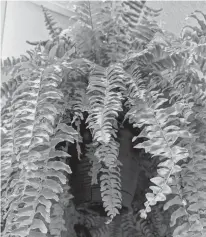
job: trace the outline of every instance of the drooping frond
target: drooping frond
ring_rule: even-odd
[[[102,67],[95,65],[89,80],[89,84],[88,89],[90,105],[91,105],[91,110],[88,117],[89,128],[93,131],[94,140],[105,143],[109,143],[111,136],[115,136],[115,130],[114,125],[116,120],[115,120],[118,116],[118,112],[122,110],[122,95],[121,91],[125,89],[123,82],[124,74],[121,65],[112,65],[106,69]]]
[[[157,201],[163,201],[167,199],[165,195],[171,193],[171,189],[169,185],[171,181],[171,176],[177,172],[181,171],[181,167],[177,165],[178,162],[188,157],[188,150],[182,147],[177,144],[177,139],[180,137],[185,137],[189,136],[188,132],[181,129],[178,125],[171,125],[171,123],[180,120],[177,116],[178,114],[174,107],[163,108],[163,106],[167,99],[163,98],[160,93],[156,91],[152,91],[152,96],[147,99],[141,104],[133,107],[128,113],[128,115],[132,120],[135,126],[143,127],[142,131],[136,138],[144,137],[148,139],[147,140],[135,146],[135,148],[143,148],[153,156],[161,157],[162,162],[159,165],[158,173],[157,177],[152,178],[150,181],[157,185],[149,188],[154,192],[146,194],[147,201],[145,204],[146,211],[142,212],[142,216],[146,216],[146,213],[151,211],[150,206],[156,205]]]
[[[40,233],[47,234],[47,224],[50,220],[48,216],[51,206],[51,200],[59,201],[58,194],[64,190],[61,185],[66,183],[66,176],[62,172],[71,172],[69,166],[61,161],[53,161],[54,158],[59,156],[66,157],[70,156],[66,152],[60,151],[55,151],[55,146],[60,142],[66,140],[73,143],[76,138],[76,131],[66,125],[58,122],[59,114],[63,112],[61,106],[63,94],[58,88],[61,82],[60,76],[61,70],[58,66],[43,66],[38,68],[34,63],[29,62],[26,67],[22,64],[22,75],[29,76],[29,80],[25,80],[15,91],[12,96],[11,105],[13,113],[11,118],[12,126],[12,133],[7,131],[6,142],[9,135],[12,143],[15,147],[10,165],[16,171],[16,179],[7,181],[6,185],[3,186],[3,200],[6,202],[4,207],[6,222],[4,232],[5,235],[11,234],[15,236],[31,236]],[[9,163],[3,159],[3,166]],[[42,218],[37,218],[39,212]],[[5,200],[9,197],[9,201]]]
[[[2,61],[3,62],[2,67],[2,73],[8,75],[9,75],[8,80],[2,83],[1,88],[1,104],[2,108],[4,107],[7,102],[8,101],[12,99],[13,94],[18,87],[23,83],[23,81],[27,80],[27,76],[25,72],[25,68],[26,70],[30,67],[31,63],[31,61],[35,63],[36,63],[34,58],[36,54],[34,50],[30,50],[26,52],[28,53],[30,57],[24,56],[26,55],[21,55],[21,57],[15,60],[16,59],[10,60],[8,57],[7,59]],[[36,49],[38,52],[38,47]],[[29,74],[29,72],[26,73]]]
[[[50,217],[50,221],[48,221],[49,225],[49,232],[51,236],[61,236],[61,234],[69,232],[72,233],[72,226],[70,226],[69,225],[70,229],[67,228],[68,226],[68,223],[72,223],[71,219],[69,222],[64,221],[68,219],[67,218],[71,218],[74,213],[71,212],[69,216],[68,217],[67,209],[70,209],[71,204],[70,201],[73,197],[70,192],[70,188],[67,182],[63,185],[64,193],[61,193],[59,198],[59,202],[53,202],[52,204],[52,208]]]
[[[119,208],[120,210],[122,206],[121,203],[122,202],[121,185],[120,168],[121,164],[120,161],[116,158],[118,158],[119,150],[119,144],[113,139],[112,138],[108,144],[101,144],[97,149],[95,153],[95,155],[98,159],[98,161],[102,163],[102,167],[100,169],[100,179],[101,195],[103,203],[103,206],[109,217],[110,218],[107,223],[110,223],[114,217],[118,214],[119,214]]]
[[[165,74],[151,72],[150,75],[151,79],[142,77],[142,70],[147,66],[139,59],[132,69],[132,76],[136,79],[136,83],[133,85],[137,85],[136,96],[138,99],[142,98],[140,91],[145,89],[149,89],[149,93],[156,97],[157,101],[158,101],[157,106],[154,104],[156,112],[160,108],[158,118],[155,119],[160,126],[161,122],[158,122],[159,118],[164,123],[163,127],[164,133],[163,131],[159,133],[157,127],[153,130],[152,122],[147,113],[142,111],[141,106],[135,106],[139,108],[137,114],[141,113],[139,122],[136,126],[142,124],[143,129],[139,137],[143,136],[149,139],[142,143],[145,145],[137,144],[139,148],[143,147],[147,151],[148,151],[155,156],[164,157],[170,157],[165,152],[163,143],[158,149],[158,143],[157,134],[162,134],[164,138],[162,139],[168,139],[167,144],[171,146],[171,152],[175,147],[176,152],[179,148],[180,153],[172,157],[178,157],[177,162],[190,156],[189,155],[188,151],[177,142],[183,134],[183,141],[190,136],[187,131],[181,131],[180,127],[176,126],[177,124],[181,125],[181,123],[176,123],[175,120],[179,120],[177,111],[172,107],[178,105],[178,101],[181,103],[177,107],[179,112],[184,113],[182,114],[187,120],[188,116],[185,117],[185,110],[184,112],[186,104],[189,110],[189,115],[193,115],[197,104],[202,103],[204,100],[205,94],[204,81],[199,80],[198,76],[191,71],[187,70],[186,72],[184,66],[181,72],[169,72],[170,78],[165,77]],[[186,219],[182,226],[179,221],[174,232],[173,236],[185,232],[185,235],[180,236],[193,236],[194,233],[204,233],[204,224],[198,224],[193,233],[194,226],[198,223],[203,223],[200,216],[196,216],[196,218],[188,222],[188,211],[184,208],[185,203],[184,198],[179,196],[181,192],[174,189],[173,184],[178,181],[176,174],[173,175],[173,170],[174,168],[174,173],[179,172],[183,169],[175,164],[172,169],[169,168],[172,163],[170,159],[163,159],[159,165],[160,169],[157,170],[158,176],[150,180],[159,187],[153,186],[149,187],[154,192],[146,194],[147,201],[145,204],[147,212],[141,211],[142,217],[148,212],[150,211],[149,204],[154,205],[158,199],[158,195],[160,195],[162,200],[166,200],[165,193],[175,193],[174,200],[174,204],[178,204],[183,205],[179,209],[172,213],[172,226],[174,226],[176,222],[176,218],[184,216]],[[165,108],[168,107],[168,102],[163,99],[158,98],[161,93],[154,92],[154,88],[158,89],[162,88],[168,97],[167,89],[169,89],[169,96],[171,96],[170,100],[174,105],[170,108]],[[166,184],[162,178],[166,176],[167,178],[169,186],[165,185]],[[162,68],[165,69],[170,68],[171,63]],[[150,139],[155,135],[155,140],[150,143]],[[135,123],[135,118],[130,117],[132,122]],[[150,121],[148,129],[147,127],[147,121]],[[150,151],[150,145],[155,146]],[[144,99],[141,100],[140,103],[145,103]],[[202,206],[204,201],[200,198]],[[162,112],[167,114],[167,116],[161,114]],[[187,199],[190,200],[190,193]],[[152,68],[158,71],[158,68]],[[130,100],[130,104],[134,106]],[[147,114],[145,118],[143,114]],[[141,88],[142,84],[145,87]],[[186,50],[189,52],[190,48]],[[189,164],[187,162],[186,168]],[[171,179],[170,175],[174,177]],[[176,124],[171,126],[172,123]]]

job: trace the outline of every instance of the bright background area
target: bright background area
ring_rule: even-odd
[[[44,17],[41,8],[41,4],[53,11],[52,12],[52,15],[62,28],[68,28],[68,18],[71,17],[72,13],[70,10],[71,6],[69,5],[68,1],[50,1],[52,2],[46,1],[41,2],[39,1],[1,1],[1,29],[3,29],[1,35],[2,39],[2,47],[1,54],[2,58],[10,57],[12,56],[17,57],[20,55],[25,53],[31,46],[26,43],[26,40],[33,41],[44,40],[48,39],[48,33],[45,26],[44,21]],[[206,13],[206,1],[147,1],[148,6],[150,6],[155,9],[163,8],[161,15],[158,20],[162,25],[166,29],[176,34],[180,34],[181,28],[186,24],[185,19],[189,14],[195,10],[201,10]],[[67,9],[62,5],[67,4]]]
[[[6,13],[5,17],[4,30],[2,50],[2,58],[14,56],[14,57],[18,57],[20,54],[24,54],[26,50],[32,47],[26,43],[26,40],[33,41],[45,40],[49,38],[44,21],[44,16],[41,8],[41,4],[52,10],[52,14],[53,16],[62,28],[67,28],[68,17],[71,16],[71,12],[60,7],[52,2],[51,3],[36,1],[37,2],[25,1],[7,1],[6,8]]]

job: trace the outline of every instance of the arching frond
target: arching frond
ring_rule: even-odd
[[[55,22],[51,14],[48,9],[43,6],[42,5],[43,14],[44,12],[45,23],[49,32],[49,35],[54,39],[59,36],[59,33],[60,35],[62,29],[58,28],[60,27],[54,26],[58,23],[56,22]]]

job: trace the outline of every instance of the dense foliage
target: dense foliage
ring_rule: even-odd
[[[11,79],[2,85],[1,133],[2,137],[1,160],[2,232],[4,236],[38,237],[53,236],[80,236],[80,229],[75,228],[78,224],[87,228],[92,236],[159,237],[206,237],[206,70],[206,15],[197,10],[189,16],[197,20],[198,27],[187,26],[182,31],[181,38],[159,28],[155,20],[161,11],[148,8],[145,1],[114,1],[94,2],[84,1],[75,3],[74,16],[70,19],[69,28],[64,30],[57,26],[48,10],[44,8],[45,21],[51,37],[48,41],[35,43],[35,49],[28,52],[30,56],[22,56],[18,59],[6,59],[2,65],[2,72],[9,74]],[[133,137],[134,146],[144,157],[140,163],[140,168],[150,181],[142,191],[144,197],[140,197],[140,189],[137,188],[131,210],[122,208],[121,173],[122,165],[119,159],[120,142],[118,138],[118,132],[123,125],[125,120],[140,132]],[[70,160],[81,158],[87,156],[92,166],[90,172],[92,185],[99,183],[104,210],[107,215],[101,215],[85,207],[83,211],[77,208],[70,186],[71,173]],[[82,150],[83,139],[81,130],[82,124],[86,124],[92,135],[92,141]],[[85,230],[83,236],[90,236]]]

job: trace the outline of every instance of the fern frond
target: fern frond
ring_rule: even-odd
[[[105,216],[101,216],[96,212],[84,207],[79,207],[78,210],[79,215],[78,219],[78,223],[85,226],[89,231],[91,233],[92,237],[101,237],[107,234],[109,229],[109,226],[105,224],[106,218]]]
[[[23,62],[27,62],[29,59],[29,57],[25,55],[21,55],[20,58],[13,58],[15,57],[10,58],[8,57],[7,59],[3,60],[1,60],[1,70],[3,74],[8,75],[8,74],[11,75],[19,68],[21,64],[19,63]],[[30,59],[33,55],[33,52],[28,51],[30,55]]]
[[[132,65],[136,63],[138,65],[150,71],[151,68],[158,72],[162,72],[166,70],[169,70],[181,68],[182,66],[186,60],[185,55],[184,57],[185,51],[190,50],[188,49],[189,48],[180,50],[177,52],[170,52],[160,45],[159,44],[155,44],[151,47],[149,47],[138,53],[134,53],[130,55],[129,55],[128,59],[125,60],[124,64],[124,68],[126,69],[130,67]]]
[[[48,161],[59,156],[68,157],[68,154],[62,151],[56,151],[54,149],[58,142],[65,141],[74,142],[76,132],[60,123],[55,131],[55,128],[58,121],[58,115],[63,112],[60,106],[62,102],[63,95],[58,88],[61,82],[60,76],[61,70],[58,66],[50,66],[37,68],[35,64],[29,63],[26,68],[23,67],[22,75],[26,76],[30,73],[30,78],[22,83],[15,91],[12,96],[12,110],[15,112],[12,118],[13,134],[12,141],[15,146],[15,159],[18,163],[19,173],[19,180],[15,182],[15,187],[10,183],[8,188],[12,194],[11,200],[7,202],[6,213],[7,220],[4,232],[6,235],[10,233],[15,236],[21,234],[21,236],[26,236],[30,234],[40,233],[45,234],[47,230],[46,224],[49,220],[47,216],[43,219],[38,219],[36,215],[39,206],[38,202],[45,204],[48,213],[50,211],[51,203],[49,199],[58,201],[58,194],[63,191],[61,184],[64,184],[66,179],[65,175],[61,174],[61,171],[71,172],[69,167],[64,163],[60,161]],[[58,180],[50,178],[52,177],[58,177]],[[52,140],[51,138],[55,133],[55,136]],[[32,198],[33,205],[30,203]],[[47,165],[44,167],[45,161]]]
[[[48,54],[51,61],[55,57],[61,58],[66,57],[70,57],[74,52],[75,54],[75,47],[74,49],[75,44],[72,39],[72,37],[69,29],[64,30],[60,27],[54,26],[57,24],[54,20],[48,9],[42,6],[43,14],[44,12],[45,22],[48,30],[51,37],[51,39],[44,42],[38,42],[38,44],[44,46],[44,53]]]
[[[198,215],[195,213],[191,213],[187,208],[187,201],[185,197],[185,193],[187,196],[187,192],[184,193],[183,186],[182,187],[183,184],[181,176],[179,176],[179,180],[174,180],[172,185],[173,193],[176,195],[172,195],[172,197],[169,201],[168,200],[164,206],[164,210],[168,210],[167,209],[171,210],[170,226],[173,230],[173,236],[177,237],[178,236],[193,236],[194,232],[193,232],[193,228],[198,236],[204,236],[200,234],[202,231],[202,227],[198,225],[196,227],[200,228],[198,233],[198,229],[194,228],[197,223],[199,223],[195,220],[199,219],[199,213]],[[191,192],[188,192],[189,195],[191,195]],[[192,185],[191,187],[188,189],[191,189]]]
[[[122,229],[118,227],[122,226],[121,225],[121,216],[116,216],[114,220],[109,224],[110,233],[110,237],[111,236],[117,237],[122,235]]]
[[[68,235],[73,237],[77,237],[76,233],[74,228],[75,224],[79,223],[80,215],[77,210],[76,211],[75,205],[73,200],[71,200],[71,195],[69,191],[64,197],[65,199],[64,206],[67,206],[64,209],[64,219],[66,223],[65,222],[66,229],[66,233],[64,232],[62,233],[63,237],[64,235]],[[68,185],[67,187],[66,191],[68,189]]]
[[[107,2],[106,3],[102,2],[83,1],[79,1],[79,2],[75,4],[76,8],[76,10],[75,10],[79,20],[80,20],[83,25],[87,28],[89,28],[95,31],[99,31],[97,30],[100,29],[102,22],[102,20],[107,18],[108,14],[108,10],[106,8],[109,6],[111,6],[111,3]]]
[[[82,211],[81,208],[78,208],[78,210],[80,214],[79,221],[78,223],[86,226],[88,229],[93,230],[97,229],[104,225],[105,225],[106,218],[107,217],[98,215],[98,213],[88,208],[82,208]]]
[[[112,135],[115,136],[114,131],[113,125],[117,116],[118,116],[118,112],[122,110],[122,105],[121,101],[122,99],[122,95],[121,91],[125,89],[123,82],[124,74],[121,66],[117,65],[113,65],[106,69],[102,67],[96,65],[90,77],[88,89],[90,105],[91,105],[91,112],[90,112],[87,120],[89,124],[89,128],[93,131],[94,140],[105,143],[109,142]]]
[[[102,197],[103,205],[107,214],[110,218],[111,219],[107,222],[110,223],[113,218],[118,214],[119,214],[119,210],[117,209],[121,209],[121,200],[122,202],[121,188],[120,167],[118,167],[122,164],[117,160],[119,149],[119,144],[113,139],[107,144],[101,144],[97,149],[95,153],[95,155],[102,164],[102,168],[100,170],[101,173],[100,178],[101,195]]]
[[[194,149],[193,147],[194,156],[186,165],[185,164],[181,173],[181,181],[182,183],[178,191],[178,195],[174,198],[168,201],[165,205],[165,209],[173,205],[177,205],[179,206],[171,216],[171,226],[175,226],[173,236],[177,236],[178,234],[182,236],[192,236],[194,235],[203,236],[206,230],[204,205],[205,201],[205,193],[202,187],[205,186],[204,172],[202,168],[205,162],[205,149],[203,143],[199,146],[203,148]]]
[[[189,147],[190,157],[188,162],[182,165],[182,170],[178,178],[179,179],[174,180],[172,186],[174,196],[163,206],[166,211],[170,207],[170,210],[173,206],[177,206],[171,216],[171,221],[170,225],[174,228],[173,236],[193,236],[195,235],[200,236],[204,236],[206,230],[205,225],[205,212],[203,207],[205,202],[205,195],[204,188],[202,189],[205,185],[204,173],[205,153],[206,152],[205,145],[205,141],[203,133],[199,132],[202,128],[204,131],[204,126],[200,123],[196,121],[198,125],[196,129],[193,128],[193,131],[196,137],[193,138]]]
[[[12,119],[13,129],[14,129],[13,142],[16,148],[15,154],[18,155],[16,160],[20,162],[19,166],[21,170],[19,175],[21,179],[16,184],[19,189],[17,193],[14,189],[14,196],[18,194],[22,197],[26,191],[28,186],[27,182],[29,181],[33,184],[30,186],[36,187],[36,180],[28,177],[29,170],[35,169],[36,165],[31,163],[33,159],[42,157],[37,151],[38,154],[28,154],[28,147],[30,146],[33,135],[33,124],[35,119],[36,113],[36,101],[39,97],[40,73],[36,72],[37,76],[32,78],[33,80],[25,82],[17,89],[13,95],[12,102],[12,108],[15,112],[15,113]],[[30,212],[31,216],[25,219],[26,224],[23,223],[19,224],[18,211],[17,212],[17,217],[12,221],[15,215],[12,209],[14,204],[10,206],[7,213],[12,217],[7,219],[7,223],[5,229],[5,233],[9,232],[14,233],[20,231],[27,235],[31,229],[26,227],[29,223],[31,225],[33,221],[32,216],[34,215],[34,211],[33,207],[30,207],[30,204],[22,205],[27,207],[25,207],[25,211],[28,209]],[[39,138],[39,140],[43,140],[42,136],[49,135],[41,131]],[[40,220],[39,224],[43,231],[45,231],[45,226]],[[27,153],[30,158],[30,161],[26,162]],[[22,210],[20,209],[18,210],[24,212],[24,208]],[[25,91],[22,94],[22,88]],[[34,226],[36,225],[36,221],[34,221]],[[11,221],[11,223],[8,222]]]
[[[141,237],[142,235],[140,230],[136,228],[135,218],[134,217],[132,213],[130,212],[122,214],[121,219],[121,226],[124,233],[124,236],[127,237]]]
[[[154,10],[146,6],[144,1],[140,2],[109,2],[109,1],[98,3],[100,2],[81,1],[75,4],[77,22],[72,25],[72,35],[74,36],[76,44],[77,54],[97,63],[101,65],[107,66],[111,63],[121,60],[132,47],[142,47],[146,38],[147,43],[152,39],[154,35],[159,29],[153,19],[159,15],[159,11]],[[128,24],[130,25],[129,29],[131,29],[128,35]],[[132,19],[129,18],[132,13]],[[124,10],[127,8],[131,10]],[[83,33],[84,37],[81,37]]]
[[[193,31],[196,35],[196,39],[200,38],[201,36],[205,36],[206,34],[206,20],[205,15],[202,11],[198,10],[197,10],[195,11],[187,17],[190,18],[192,18],[196,20],[198,24],[199,27],[194,27],[187,25],[184,27],[183,26],[182,33],[184,38],[189,37],[187,36],[192,37],[193,41],[194,39],[194,34],[192,34],[184,29],[189,29]],[[198,15],[199,13],[202,17],[203,15],[203,20],[200,19]]]
[[[1,88],[1,109],[3,109],[9,101],[11,101],[13,93],[22,82],[24,80],[19,76],[18,76],[14,78],[13,77],[6,82],[2,83]]]
[[[187,71],[189,72],[178,73],[174,77],[171,82],[172,84],[178,92],[182,94],[182,96],[184,99],[184,103],[187,104],[191,108],[198,105],[198,106],[202,106],[202,108],[205,112],[206,92],[205,88],[204,83],[205,85],[204,79],[202,82],[200,79],[197,73],[193,73],[192,71]],[[173,95],[175,95],[175,92],[173,92]],[[178,99],[177,96],[176,99]]]
[[[55,22],[51,14],[48,9],[42,6],[42,10],[44,14],[45,20],[46,25],[49,32],[49,34],[54,40],[57,36],[58,38],[59,33],[61,32],[60,28],[55,26],[58,23],[56,22]]]
[[[152,186],[150,187],[153,192],[146,194],[147,202],[145,203],[146,211],[141,211],[142,217],[147,215],[146,213],[151,211],[150,206],[156,205],[157,201],[163,201],[167,199],[165,195],[171,193],[171,188],[168,186],[171,181],[171,176],[177,172],[181,171],[181,167],[177,163],[182,160],[188,157],[188,153],[187,149],[179,146],[176,142],[179,137],[188,137],[189,133],[177,126],[171,125],[171,123],[178,119],[178,113],[174,107],[162,108],[167,99],[163,98],[159,92],[152,91],[152,98],[145,101],[142,105],[134,106],[128,113],[129,117],[133,117],[134,125],[140,127],[144,127],[141,133],[134,139],[142,137],[149,139],[135,146],[135,148],[143,148],[153,156],[157,156],[165,160],[158,165],[160,168],[156,171],[158,172],[158,176],[151,179],[151,183],[152,182],[158,186]]]
[[[162,209],[159,205],[155,205],[157,206],[153,206],[152,209],[151,214],[151,218],[152,224],[154,228],[154,232],[156,232],[158,236],[166,236],[167,232],[167,226],[164,222],[164,213]]]
[[[52,204],[52,208],[50,218],[51,220],[47,222],[50,223],[49,226],[49,232],[51,236],[60,236],[62,233],[63,232],[71,231],[72,227],[70,230],[67,228],[66,228],[71,221],[66,221],[68,217],[67,215],[67,218],[65,218],[67,214],[67,210],[71,205],[70,200],[74,197],[69,192],[70,188],[68,183],[67,183],[63,185],[64,193],[61,193],[59,198],[59,202],[55,202]],[[72,210],[70,213],[70,217],[71,219],[73,212],[72,214]]]
[[[12,70],[14,66],[20,62],[20,58],[17,58],[17,59],[13,57],[12,59],[8,58],[5,60],[1,60],[1,70],[3,74],[8,75],[11,70]]]
[[[8,183],[11,181],[11,176],[13,179],[15,175],[12,175],[12,172],[15,173],[15,167],[13,167],[13,165],[15,154],[15,148],[13,142],[13,131],[12,122],[13,112],[11,108],[11,101],[8,101],[5,106],[5,108],[1,110],[1,136],[2,140],[1,141],[1,205],[2,205],[1,209],[4,213],[6,210],[5,208],[9,195]],[[4,219],[2,215],[2,220]]]
[[[134,38],[138,39],[138,41],[143,42],[146,44],[150,42],[154,35],[159,30],[157,26],[154,21],[154,18],[158,16],[160,14],[161,10],[156,10],[152,9],[147,6],[146,5],[146,1],[123,1],[122,6],[124,10],[123,12],[122,10],[122,20],[124,23],[128,28],[128,30]]]
[[[75,3],[75,13],[77,17],[78,21],[73,25],[72,30],[74,38],[76,43],[77,53],[78,54],[91,60],[91,61],[95,61],[99,63],[103,57],[100,55],[102,51],[103,42],[100,38],[105,36],[102,32],[102,27],[105,23],[110,18],[109,11],[106,7],[109,3],[85,1],[80,1],[77,3]],[[81,36],[83,32],[84,37]],[[81,32],[81,34],[78,33]]]
[[[90,234],[91,232],[92,237],[104,237],[109,236],[110,226],[108,225],[104,224],[98,228],[91,229]]]
[[[125,81],[125,82],[127,86],[127,91],[125,92],[129,93],[126,95],[127,100],[129,100],[129,104],[133,106],[137,101],[138,100],[144,100],[146,91],[145,85],[145,81],[142,75],[142,73],[140,69],[135,65],[135,67],[134,71],[132,66],[131,71],[131,75],[130,73],[126,74]]]
[[[178,72],[168,72],[160,74],[161,73],[152,73],[152,80],[150,81],[151,87],[156,88],[161,88],[164,94],[168,97],[169,101],[170,104],[174,105],[183,117],[187,120],[194,114],[193,108],[194,106],[194,99],[191,90],[193,90],[193,85],[189,83],[190,75],[189,73],[184,71],[182,72],[178,71]]]
[[[148,237],[154,237],[154,233],[153,235],[152,230],[150,226],[147,222],[146,220],[140,219],[138,220],[136,226],[137,224],[137,229],[141,231],[142,235],[139,236],[142,237],[140,236]]]
[[[182,31],[182,36],[185,42],[185,44],[192,45],[190,52],[188,56],[188,63],[191,67],[191,65],[196,69],[201,72],[202,72],[204,76],[206,72],[206,64],[205,51],[206,45],[205,47],[206,39],[206,25],[205,14],[201,11],[196,11],[190,15],[189,18],[193,18],[198,22],[198,26],[193,26],[195,27],[189,26],[185,26]],[[203,17],[203,21],[199,18],[198,14],[199,14]]]
[[[49,226],[49,231],[51,236],[60,236],[62,231],[66,231],[65,224],[65,220],[63,218],[64,211],[60,204],[58,203],[56,203],[52,205],[51,217],[51,221],[49,221],[50,225]]]

